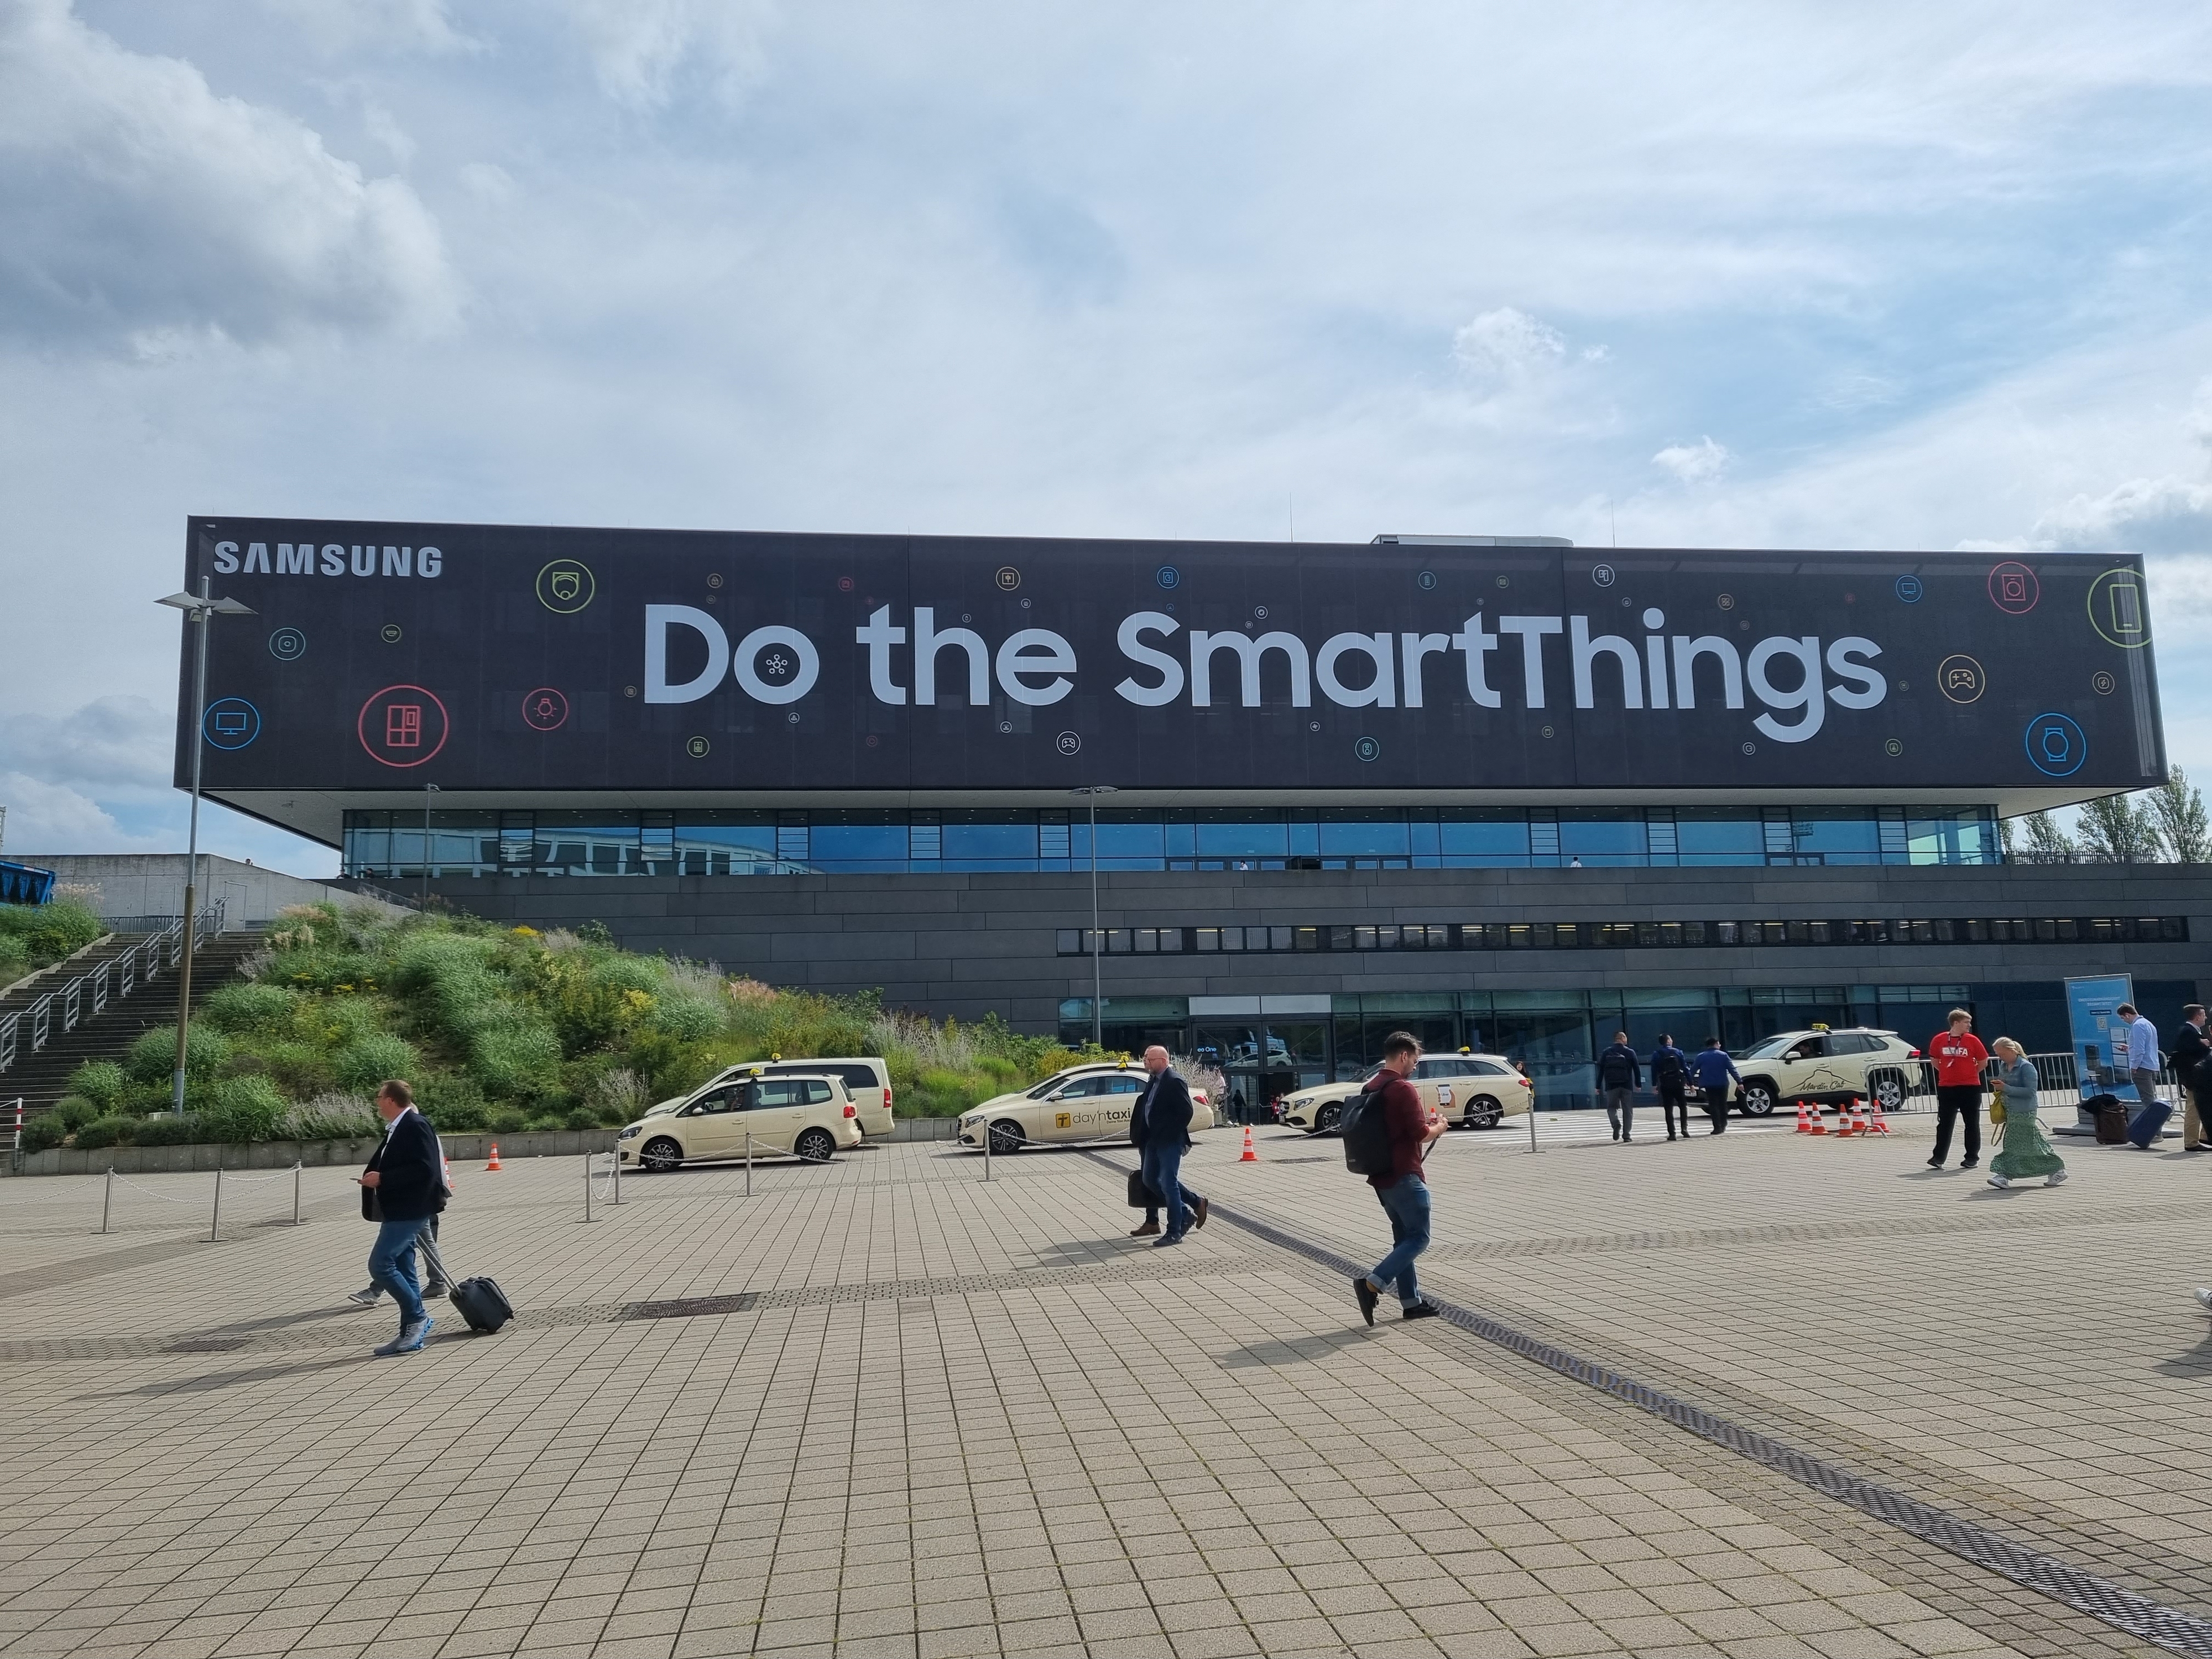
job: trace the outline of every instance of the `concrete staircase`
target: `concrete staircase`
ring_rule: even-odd
[[[20,1053],[15,1063],[0,1075],[0,1106],[9,1109],[19,1096],[22,1098],[26,1121],[48,1109],[65,1094],[67,1080],[78,1066],[96,1059],[119,1060],[146,1029],[174,1024],[177,1008],[177,969],[166,968],[151,984],[142,981],[131,996],[118,1000],[112,995],[102,1012],[83,1018],[74,1030],[64,1032],[57,1024],[46,1045],[35,1054]],[[194,957],[192,1006],[196,1012],[208,996],[235,978],[245,961],[264,943],[258,929],[223,933],[203,940]],[[46,975],[18,1000],[15,990],[0,1000],[0,1016],[25,1005],[107,959],[119,956],[141,936],[118,936],[71,962],[66,973]],[[27,1029],[21,1041],[27,1048]]]

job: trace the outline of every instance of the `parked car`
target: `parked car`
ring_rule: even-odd
[[[1739,1109],[1748,1116],[1765,1116],[1801,1100],[1817,1105],[1840,1104],[1854,1097],[1875,1100],[1886,1112],[1899,1109],[1912,1090],[1920,1070],[1920,1051],[1892,1031],[1863,1027],[1836,1030],[1817,1024],[1810,1029],[1774,1035],[1733,1055],[1742,1080],[1736,1098]]]
[[[893,1129],[893,1090],[885,1060],[873,1057],[831,1057],[796,1060],[749,1061],[728,1066],[701,1087],[704,1089],[745,1077],[769,1075],[834,1075],[842,1079],[858,1111],[857,1121],[865,1135],[889,1136]],[[668,1115],[687,1105],[701,1091],[694,1091],[661,1101],[647,1109],[647,1117]]]
[[[1019,1151],[1024,1145],[1087,1140],[1125,1133],[1137,1097],[1150,1079],[1147,1072],[1132,1062],[1086,1064],[1066,1069],[1027,1091],[998,1096],[961,1115],[957,1138],[963,1146],[981,1149],[987,1132],[994,1154]],[[1212,1128],[1216,1123],[1206,1090],[1193,1087],[1193,1133]]]
[[[1507,1116],[1529,1111],[1533,1105],[1534,1085],[1508,1060],[1503,1056],[1468,1052],[1454,1054],[1425,1056],[1417,1062],[1411,1081],[1425,1105],[1455,1127],[1485,1130],[1497,1128]],[[1315,1134],[1336,1129],[1345,1102],[1362,1091],[1365,1079],[1321,1085],[1298,1092],[1285,1103],[1284,1122]]]
[[[753,1157],[795,1157],[809,1162],[827,1162],[836,1152],[858,1146],[862,1139],[855,1106],[841,1077],[820,1075],[744,1076],[734,1079],[717,1079],[664,1112],[658,1109],[618,1132],[616,1142],[622,1164],[659,1174],[672,1171],[688,1163]]]

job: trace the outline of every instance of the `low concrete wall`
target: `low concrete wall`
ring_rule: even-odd
[[[896,1120],[890,1139],[894,1141],[957,1139],[957,1119],[950,1117],[923,1117]]]
[[[124,1146],[84,1150],[58,1148],[23,1157],[20,1173],[26,1176],[100,1174],[112,1167],[120,1175],[287,1168],[296,1163],[312,1166],[364,1164],[379,1143],[374,1139],[345,1140],[255,1142],[245,1145],[196,1145],[143,1147]],[[498,1140],[502,1161],[538,1157],[571,1157],[614,1147],[614,1130],[526,1132],[510,1135],[448,1133],[440,1137],[451,1163],[487,1159],[491,1142]]]
[[[95,908],[104,916],[174,915],[181,911],[186,858],[180,853],[154,854],[9,854],[21,861],[54,871],[59,882],[97,886],[100,895]],[[402,908],[305,878],[213,855],[202,854],[203,873],[208,886],[199,901],[228,900],[228,924],[234,927],[269,920],[286,905],[332,902],[342,908],[364,904],[393,917],[407,913]]]

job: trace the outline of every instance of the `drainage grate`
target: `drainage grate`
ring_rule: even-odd
[[[726,1295],[631,1303],[624,1305],[620,1316],[624,1319],[641,1319],[686,1317],[750,1311],[758,1303],[758,1293],[749,1291]]]
[[[2212,1622],[2169,1607],[1957,1516],[1856,1474],[1471,1310],[1437,1301],[1443,1319],[1464,1331],[1663,1419],[1698,1436],[2059,1602],[2172,1651],[2212,1659]],[[1216,1201],[1211,1212],[1261,1238],[1349,1278],[1363,1273],[1364,1266]],[[1088,1153],[1112,1168],[1127,1168],[1110,1158]]]

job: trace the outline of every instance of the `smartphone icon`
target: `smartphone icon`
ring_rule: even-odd
[[[2109,589],[2114,630],[2124,634],[2141,632],[2143,625],[2140,589],[2132,582],[2114,582]]]

